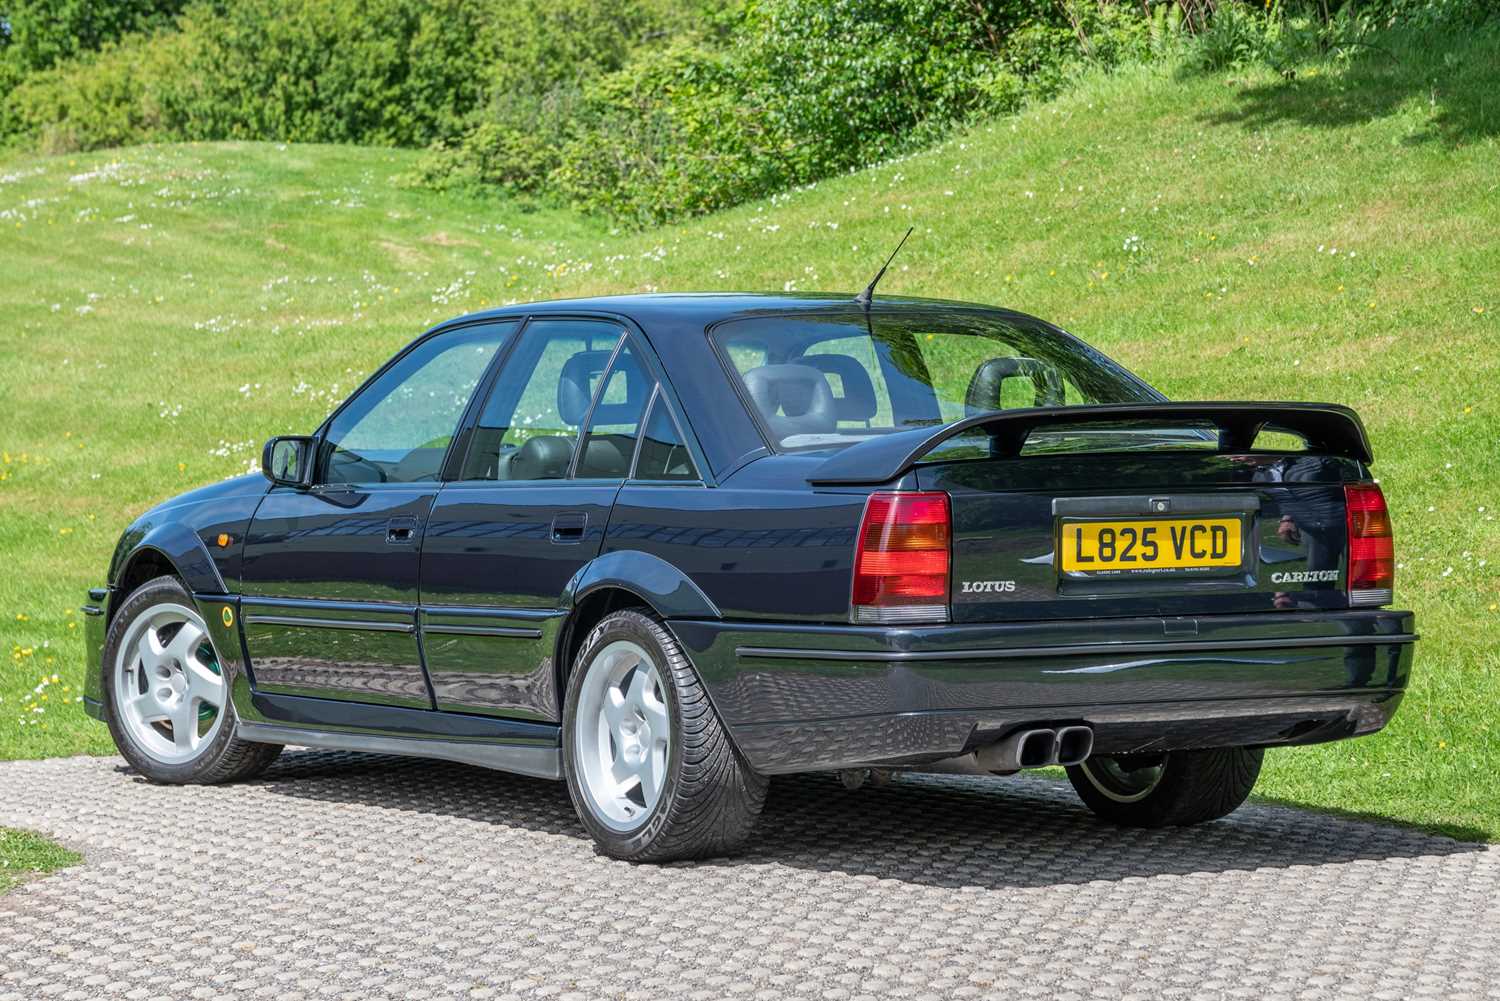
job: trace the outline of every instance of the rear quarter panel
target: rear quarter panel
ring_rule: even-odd
[[[847,622],[855,536],[866,498],[866,492],[814,492],[800,476],[804,461],[790,455],[759,459],[718,487],[627,483],[617,498],[606,537],[605,552],[632,550],[648,553],[680,569],[717,607],[724,618],[819,622]]]

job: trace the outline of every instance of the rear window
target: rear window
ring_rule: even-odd
[[[1018,408],[1161,400],[1161,396],[1118,364],[1074,338],[1043,323],[968,312],[761,316],[715,326],[711,334],[721,355],[739,377],[745,396],[771,440],[783,449],[827,447],[915,427],[944,425],[974,414]]]

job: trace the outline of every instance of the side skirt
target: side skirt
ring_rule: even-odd
[[[325,749],[402,755],[440,759],[543,778],[561,779],[560,727],[555,724],[301,696],[253,692],[246,687],[236,693],[235,706],[239,716],[236,735],[244,740]]]
[[[561,778],[560,750],[555,747],[490,743],[471,743],[447,740],[400,737],[322,730],[273,724],[242,722],[237,727],[236,736],[247,741],[295,745],[318,749],[390,754],[439,759],[554,780]]]

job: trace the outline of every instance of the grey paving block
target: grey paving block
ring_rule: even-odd
[[[87,862],[0,897],[0,1000],[48,998],[491,999],[1072,998],[1500,999],[1500,849],[1285,808],[1248,807],[1221,822],[1190,830],[1122,831],[1095,822],[1065,785],[1043,779],[904,778],[888,787],[847,791],[827,777],[777,779],[753,850],[735,859],[652,868],[602,858],[576,822],[563,785],[439,763],[347,754],[288,752],[262,781],[223,787],[163,787],[146,784],[118,759],[81,758],[0,764],[0,824],[41,830],[84,852]]]

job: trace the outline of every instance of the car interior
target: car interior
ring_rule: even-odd
[[[579,349],[564,360],[557,376],[555,402],[556,428],[528,429],[519,434],[515,425],[519,400],[502,422],[486,413],[476,428],[462,478],[507,481],[553,479],[566,477],[582,423],[590,421],[574,475],[578,478],[620,479],[629,476],[639,428],[644,418],[647,429],[636,474],[639,478],[690,480],[698,478],[692,460],[665,402],[654,395],[655,383],[626,347],[619,355],[591,415],[588,410],[613,355],[613,349]],[[647,403],[652,403],[651,414],[646,414]]]
[[[803,345],[801,354],[744,369],[742,376],[748,395],[776,439],[789,446],[829,443],[861,437],[863,432],[891,429],[893,420],[887,410],[883,426],[875,422],[881,408],[870,366],[849,354],[805,353],[816,344]],[[972,372],[963,397],[964,416],[1019,407],[1060,406],[1065,400],[1064,378],[1055,366],[1035,358],[1004,356],[982,360]]]

